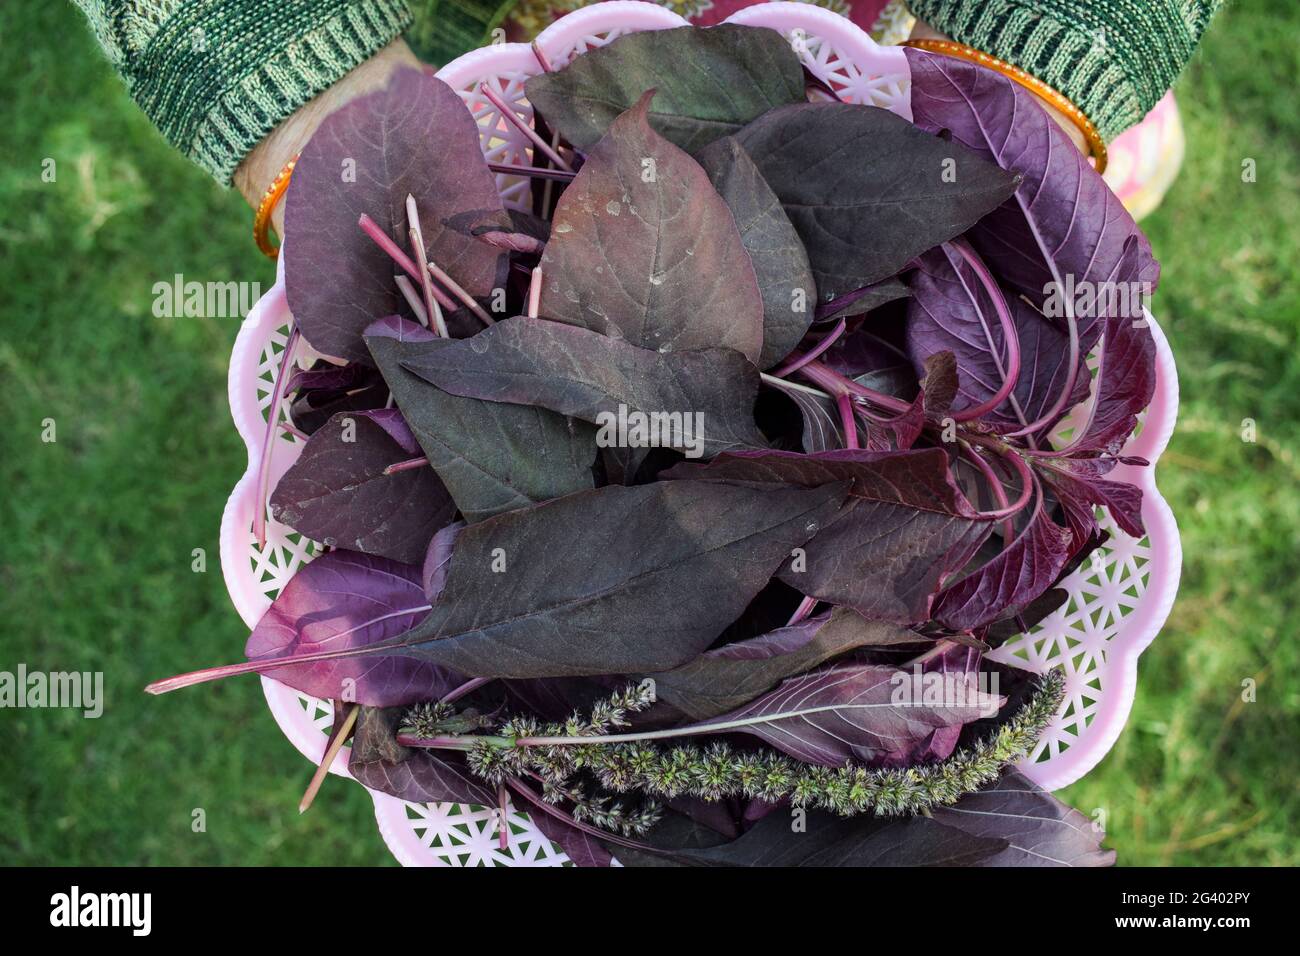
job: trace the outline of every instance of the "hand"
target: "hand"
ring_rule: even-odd
[[[398,68],[422,65],[403,40],[399,38],[344,76],[331,87],[297,110],[268,135],[241,163],[233,177],[234,185],[255,210],[267,188],[288,161],[300,152],[315,131],[328,115],[349,102],[385,86],[391,74]],[[280,202],[272,214],[272,224],[277,234],[283,236],[284,203]]]
[[[1087,142],[1079,128],[1068,118],[1052,105],[1035,94],[1035,97],[1045,109],[1050,117],[1064,130],[1070,139],[1083,154],[1089,155]],[[932,39],[951,40],[952,38],[935,30],[928,25],[918,19],[915,23],[910,36],[914,39]]]

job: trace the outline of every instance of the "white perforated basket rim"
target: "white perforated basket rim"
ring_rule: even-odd
[[[1125,454],[1147,458],[1151,467],[1118,466],[1112,476],[1140,486],[1148,538],[1136,543],[1106,522],[1113,535],[1100,565],[1081,568],[1062,585],[1072,594],[1068,606],[989,656],[1038,671],[1062,663],[1067,670],[1067,717],[1059,716],[1022,770],[1043,787],[1058,790],[1086,774],[1113,747],[1135,699],[1137,659],[1158,633],[1171,608],[1179,580],[1181,552],[1176,521],[1155,484],[1155,465],[1173,430],[1178,406],[1177,373],[1165,336],[1148,313],[1158,350],[1156,394]],[[268,548],[259,553],[251,534],[255,472],[260,457],[275,361],[290,324],[280,257],[275,286],[251,309],[234,344],[229,375],[229,401],[235,425],[248,450],[248,467],[228,499],[220,530],[221,567],[234,605],[250,630],[270,605],[271,595],[310,554],[313,545],[267,517]],[[776,29],[796,40],[806,67],[847,99],[887,107],[910,120],[909,75],[901,48],[881,48],[853,23],[827,10],[804,3],[764,3],[743,9],[728,21]],[[402,865],[561,865],[568,858],[541,835],[526,816],[512,809],[509,820],[513,833],[508,851],[498,849],[493,811],[442,804],[420,806],[371,790],[381,836]],[[529,162],[526,142],[474,92],[480,82],[489,82],[528,119],[532,111],[522,99],[522,81],[541,68],[527,44],[499,44],[468,53],[437,73],[466,99],[483,129],[484,150],[494,162]],[[539,36],[537,43],[555,66],[621,33],[687,25],[681,17],[652,3],[612,0],[564,16]],[[314,764],[322,758],[330,725],[330,706],[268,678],[261,678],[268,705],[286,737]],[[297,456],[303,443],[278,432],[270,470],[271,488]],[[520,181],[503,174],[497,181],[509,203]],[[347,748],[334,759],[330,772],[347,778]],[[296,358],[305,365],[315,354],[301,343]]]

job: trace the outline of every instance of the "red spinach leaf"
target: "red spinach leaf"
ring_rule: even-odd
[[[593,487],[591,467],[596,455],[594,430],[588,425],[571,421],[544,409],[463,398],[438,389],[402,367],[402,363],[447,344],[439,339],[419,342],[372,334],[365,339],[414,435],[466,520],[472,523],[499,513]]]
[[[420,456],[421,450],[397,410],[340,412],[309,438],[300,457],[280,479],[270,500],[272,516],[303,534],[327,545],[373,554],[410,564],[420,561],[434,532],[454,518],[455,504],[435,473],[426,466],[385,475],[388,466]]]
[[[809,596],[854,608],[866,617],[903,624],[923,622],[929,618],[931,597],[949,574],[962,567],[989,534],[991,522],[981,519],[953,482],[945,454],[940,448],[899,452],[835,451],[812,455],[776,451],[722,456],[707,465],[677,465],[666,477],[710,478],[782,486],[814,486],[841,479],[853,482],[847,502],[839,515],[781,570],[780,579]]]
[[[781,202],[804,243],[821,300],[828,301],[893,276],[919,254],[965,231],[1014,193],[1018,179],[964,147],[938,139],[884,109],[840,103],[806,103],[773,109],[735,135]]]
[[[947,683],[935,702],[919,687],[909,690],[905,700],[899,699],[903,688],[914,680],[914,675],[891,667],[872,664],[843,664],[789,678],[773,691],[708,723],[752,735],[803,762],[828,767],[842,766],[848,760],[867,762],[895,762],[931,736],[935,729],[958,726],[989,716],[1001,706],[1003,699],[984,691],[963,675]]]
[[[481,154],[477,124],[461,99],[449,86],[423,70],[405,69],[396,72],[385,89],[356,100],[327,117],[311,138],[297,162],[285,202],[286,233],[294,238],[286,245],[285,278],[289,305],[305,339],[320,352],[352,360],[370,361],[361,335],[374,320],[403,309],[403,301],[393,278],[393,261],[356,226],[361,215],[369,215],[400,247],[407,248],[406,195],[413,194],[420,210],[426,254],[472,295],[486,295],[499,284],[504,259],[496,249],[443,225],[444,219],[470,209],[501,208],[496,182]]]
[[[542,262],[543,284],[540,309],[543,316],[625,339],[636,346],[663,351],[712,347],[730,347],[757,363],[763,344],[763,304],[754,270],[730,210],[712,186],[706,173],[690,156],[652,131],[647,121],[650,93],[614,122],[560,199]]]
[[[696,457],[768,445],[754,423],[753,408],[759,385],[758,370],[741,354],[729,349],[699,349],[665,352],[645,349],[578,327],[521,316],[501,322],[471,338],[430,347],[402,363],[407,370],[450,394],[490,401],[533,405],[602,426],[596,437],[602,448],[634,443],[608,440],[610,430],[616,439],[619,411],[661,416],[655,447],[672,447]]]
[[[366,648],[408,631],[424,619],[430,608],[415,568],[388,559],[347,551],[332,551],[318,557],[295,573],[249,636],[245,652],[250,661]],[[348,700],[372,706],[407,704],[443,695],[463,679],[436,665],[409,658],[387,656],[344,658],[266,669],[265,675],[316,697]]]

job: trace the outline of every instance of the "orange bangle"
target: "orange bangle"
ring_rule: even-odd
[[[253,227],[253,238],[260,251],[271,259],[278,258],[279,248],[269,243],[269,230],[272,213],[287,189],[294,168],[299,157],[296,155],[287,162],[264,192],[256,209]]]
[[[1106,144],[1096,127],[1081,110],[1057,90],[1018,67],[971,47],[950,40],[928,39],[914,39],[906,41],[901,45],[935,53],[943,54],[978,64],[1000,73],[1012,80],[1047,102],[1071,120],[1082,133],[1095,164],[1095,169],[1099,174],[1105,171],[1108,160]]]

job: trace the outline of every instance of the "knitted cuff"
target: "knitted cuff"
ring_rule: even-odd
[[[492,31],[502,23],[506,16],[516,5],[516,0],[418,0],[415,10],[415,21],[406,36],[413,49],[422,59],[440,66],[471,50],[490,42]]]
[[[1107,140],[1140,121],[1170,87],[1188,61],[1221,0],[907,0],[915,16],[957,41],[1016,65],[1060,91],[1085,113]]]
[[[172,144],[226,186],[242,159],[284,119],[386,45],[411,21],[405,0],[131,0],[109,5],[99,0],[77,0],[90,17],[97,35],[125,80],[132,97]]]

